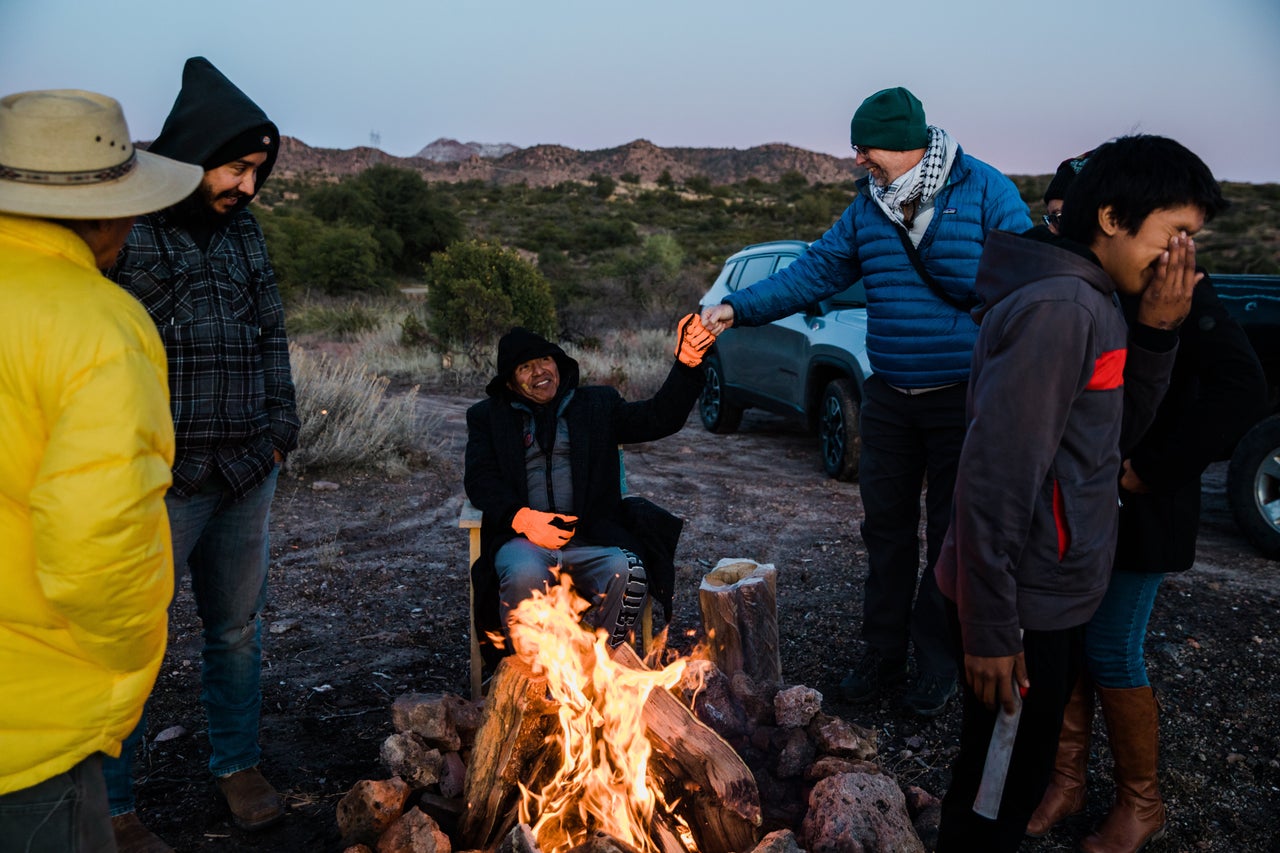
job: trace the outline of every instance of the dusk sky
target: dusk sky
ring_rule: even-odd
[[[0,94],[39,88],[86,88],[120,99],[136,139],[156,136],[179,88],[182,63],[191,55],[204,55],[259,103],[285,133],[314,146],[341,148],[368,145],[376,132],[384,152],[407,157],[438,137],[522,146],[558,144],[584,150],[614,147],[642,138],[664,147],[746,148],[776,141],[847,158],[851,113],[865,96],[881,88],[904,84],[923,100],[929,122],[947,129],[968,152],[1011,174],[1047,174],[1062,160],[1117,135],[1142,131],[1175,137],[1202,156],[1221,180],[1280,182],[1280,3],[1275,0],[1078,0],[1068,3],[924,0],[908,4],[857,1],[651,0],[647,2],[366,0],[340,3],[292,0],[157,3],[140,0],[0,0]]]

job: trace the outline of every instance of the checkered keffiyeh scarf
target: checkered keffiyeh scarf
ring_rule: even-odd
[[[886,187],[880,187],[873,181],[868,182],[872,196],[888,216],[895,222],[906,227],[903,214],[903,205],[915,201],[917,210],[937,193],[944,183],[953,163],[957,146],[946,131],[935,126],[929,126],[929,144],[921,161],[913,168]]]

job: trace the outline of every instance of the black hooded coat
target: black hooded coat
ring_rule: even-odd
[[[674,551],[683,522],[649,501],[633,497],[623,500],[619,446],[655,440],[675,433],[684,425],[704,383],[703,370],[674,363],[661,389],[650,399],[627,403],[614,387],[580,385],[578,364],[557,346],[537,338],[546,349],[528,349],[517,362],[551,354],[560,370],[560,385],[556,398],[545,406],[553,413],[569,395],[561,415],[568,426],[573,491],[573,514],[578,517],[574,543],[622,547],[638,554],[646,566],[651,594],[663,605],[666,618],[670,618],[674,580]],[[525,422],[530,406],[506,387],[512,365],[505,365],[500,351],[499,372],[486,389],[489,396],[467,410],[468,437],[464,483],[469,500],[483,512],[481,555],[471,570],[475,594],[474,615],[478,632],[499,631],[497,579],[492,558],[503,544],[517,535],[510,525],[517,511],[529,505],[524,442]]]

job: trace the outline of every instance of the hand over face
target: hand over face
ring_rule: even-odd
[[[1194,240],[1183,231],[1170,237],[1168,248],[1157,261],[1154,275],[1150,283],[1143,292],[1137,319],[1145,325],[1161,329],[1176,329],[1189,313],[1195,285],[1203,278],[1203,274],[1196,271],[1196,250]]]

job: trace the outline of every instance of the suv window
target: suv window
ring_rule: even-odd
[[[779,257],[775,272],[785,269],[798,259],[798,256],[792,255],[783,255]]]
[[[742,272],[737,282],[732,285],[734,290],[747,287],[769,276],[772,272],[777,256],[773,255],[763,255],[747,259],[742,265]]]

